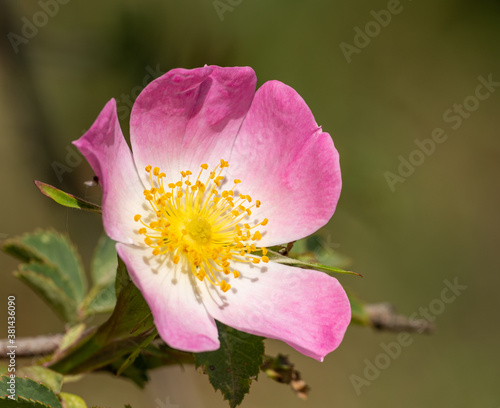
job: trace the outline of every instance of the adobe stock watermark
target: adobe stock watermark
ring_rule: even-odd
[[[146,73],[142,79],[141,83],[135,86],[127,93],[122,93],[118,99],[117,97],[117,115],[120,120],[124,120],[128,118],[135,100],[144,88],[153,80],[164,74],[160,69],[160,65],[158,64],[153,68],[148,65],[145,69]],[[65,147],[66,154],[64,163],[57,161],[52,162],[51,166],[54,171],[59,182],[62,182],[64,174],[70,173],[83,162],[83,156],[74,145],[69,145]],[[87,130],[82,130],[83,135]],[[91,186],[91,184],[86,184],[87,186]]]
[[[54,171],[59,182],[63,182],[63,176],[64,174],[73,172],[75,168],[81,164],[83,160],[83,156],[77,148],[73,145],[69,145],[65,147],[66,154],[64,163],[56,161],[52,162],[51,166]]]
[[[380,342],[381,351],[371,360],[367,358],[363,360],[365,366],[362,375],[351,374],[349,378],[357,396],[361,394],[362,388],[370,386],[391,364],[395,360],[402,354],[402,350],[413,344],[414,338],[407,332],[401,332],[396,336],[396,340],[388,343]],[[410,321],[415,321],[422,318],[432,322],[445,311],[447,306],[455,301],[468,287],[459,283],[458,278],[454,278],[453,282],[447,279],[443,281],[445,287],[441,291],[440,296],[430,301],[427,307],[420,307],[418,311],[409,316]],[[417,329],[417,333],[422,332]]]
[[[243,1],[244,0],[214,0],[212,3],[215,10],[221,22],[222,21],[223,21],[225,17],[224,15],[225,13],[234,11],[236,7],[240,5]]]
[[[318,241],[319,245],[315,248],[314,253],[317,259],[323,256],[337,256],[337,252],[334,250],[341,247],[341,244],[333,241],[330,234],[328,234],[326,240],[320,236]]]
[[[145,69],[146,73],[142,79],[141,83],[135,86],[127,93],[122,93],[118,99],[117,97],[117,114],[119,119],[123,120],[129,117],[133,104],[135,100],[144,88],[153,80],[159,77],[165,73],[160,70],[160,65],[158,64],[153,68],[148,65]]]
[[[409,177],[413,175],[417,167],[420,167],[426,160],[430,156],[436,151],[438,145],[444,143],[449,137],[447,130],[441,127],[436,127],[431,132],[431,137],[421,140],[416,138],[414,142],[417,148],[413,150],[405,157],[401,155],[398,156],[399,164],[397,168],[397,172],[385,171],[383,175],[387,183],[390,190],[394,192],[398,183],[404,183]],[[442,116],[444,122],[450,126],[448,132],[459,129],[462,125],[464,121],[470,117],[472,113],[478,110],[482,101],[486,101],[495,92],[496,88],[500,87],[500,82],[494,81],[490,73],[486,78],[482,75],[477,78],[478,83],[475,88],[474,92],[463,99],[462,103],[454,103],[449,109],[445,110]]]
[[[39,0],[38,3],[39,10],[37,11],[29,18],[25,16],[21,18],[22,25],[21,34],[10,32],[6,35],[16,54],[17,52],[18,54],[20,45],[26,44],[38,34],[40,29],[41,29],[47,25],[51,18],[54,18],[59,13],[61,4],[62,5],[68,4],[70,0]]]
[[[403,10],[403,6],[399,0],[389,0],[386,8],[378,11],[372,10],[370,12],[371,19],[364,25],[363,29],[357,26],[354,27],[353,45],[342,41],[339,46],[347,62],[351,64],[353,54],[358,54],[370,44],[373,38],[377,37],[381,33],[382,29],[389,25],[394,15],[400,14]]]
[[[165,401],[163,401],[159,398],[156,398],[155,402],[156,404],[156,408],[180,408],[180,406],[175,404],[172,404],[169,397],[166,397]]]

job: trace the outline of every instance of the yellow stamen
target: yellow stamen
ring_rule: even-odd
[[[227,292],[232,286],[222,276],[240,277],[240,272],[229,268],[237,262],[258,264],[262,261],[269,262],[266,248],[257,248],[253,242],[261,239],[263,234],[255,228],[267,225],[268,219],[250,226],[251,208],[260,207],[261,202],[257,200],[254,205],[245,206],[253,200],[249,195],[241,194],[234,195],[234,188],[242,181],[238,179],[234,179],[234,185],[231,189],[221,190],[224,178],[223,172],[230,164],[222,159],[212,170],[202,175],[209,167],[207,163],[202,164],[197,179],[190,181],[191,171],[180,171],[181,179],[175,182],[164,182],[165,173],[160,173],[160,168],[149,165],[145,168],[151,183],[151,188],[144,190],[144,197],[152,211],[153,220],[149,219],[147,224],[142,219],[141,213],[134,215],[134,220],[141,223],[143,227],[138,230],[139,234],[144,235],[144,241],[152,250],[153,255],[165,255],[175,264],[187,265],[194,277],[201,281],[205,280],[220,288],[222,292]],[[262,251],[262,257],[252,254],[258,250]]]

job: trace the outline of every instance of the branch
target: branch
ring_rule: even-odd
[[[57,349],[63,338],[63,334],[57,334],[53,335],[21,338],[16,339],[16,357],[30,357],[47,355],[52,353]],[[8,339],[2,339],[0,342],[0,359],[8,359],[7,352],[12,349],[6,348],[11,345]]]
[[[366,312],[368,313],[370,321],[373,327],[379,330],[394,332],[412,332],[429,334],[433,333],[435,328],[433,323],[423,319],[413,319],[402,315],[398,315],[395,306],[389,303],[379,303],[375,304],[368,304],[364,306]]]

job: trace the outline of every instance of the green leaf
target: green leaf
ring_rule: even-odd
[[[92,288],[85,299],[82,304],[82,309],[85,316],[89,316],[93,314],[104,313],[108,313],[112,312],[115,306],[116,302],[115,283],[111,281],[110,283],[97,285]]]
[[[3,408],[54,408],[43,403],[22,397],[20,397],[15,400],[0,397],[0,407]]]
[[[54,231],[49,231],[39,230],[32,233],[8,240],[4,244],[4,250],[8,253],[20,259],[25,262],[45,263],[54,267],[58,270],[58,277],[54,276],[53,281],[58,282],[64,279],[65,285],[60,289],[67,290],[69,286],[73,298],[79,303],[83,298],[86,292],[86,280],[81,260],[76,250],[67,237]]]
[[[313,235],[294,242],[290,252],[290,256],[299,260],[317,263],[324,265],[330,265],[344,269],[350,267],[352,260],[334,249],[339,245],[334,242],[331,242],[330,238],[325,239],[318,235]]]
[[[118,261],[115,245],[115,241],[111,240],[106,234],[103,234],[97,244],[91,263],[91,274],[94,284],[106,284],[115,280]]]
[[[17,376],[22,378],[27,377],[37,382],[41,383],[45,385],[51,390],[55,393],[58,394],[61,390],[63,382],[63,376],[59,373],[41,366],[29,366],[27,367],[23,367],[17,370]]]
[[[120,367],[117,372],[117,375],[121,375],[137,358],[143,349],[147,347],[156,337],[158,334],[157,330],[155,329],[137,348],[125,361]]]
[[[55,393],[46,386],[38,383],[29,378],[23,378],[15,377],[15,379],[2,375],[0,383],[0,395],[3,396],[12,395],[9,391],[9,381],[15,380],[15,393],[16,399],[12,400],[7,397],[0,397],[1,407],[25,408],[38,408],[43,407],[62,408],[61,404],[58,399]]]
[[[46,276],[50,271],[51,267],[45,264],[25,264],[21,266],[19,271],[14,272],[15,276],[24,282],[34,290],[38,295],[44,299],[47,303],[63,321],[71,323],[77,321],[77,306],[73,298],[68,297],[64,291],[60,287],[56,285],[52,279]],[[45,273],[40,273],[39,270],[45,270]]]
[[[74,394],[67,393],[65,392],[60,392],[59,397],[64,404],[64,408],[88,408],[88,407],[84,400],[80,397]]]
[[[120,375],[133,381],[138,387],[143,388],[149,380],[148,373],[150,370],[171,365],[194,364],[194,354],[177,350],[170,347],[163,343],[157,344],[150,343],[149,345],[143,348],[137,357]],[[103,371],[108,371],[118,376],[118,371],[128,358],[123,357],[114,361],[110,364],[99,369]]]
[[[338,268],[317,263],[312,262],[304,261],[286,256],[280,254],[271,250],[267,250],[267,255],[270,260],[274,262],[300,268],[306,269],[310,269],[319,271],[324,272],[332,276],[337,273],[340,274],[345,274],[361,276],[360,274],[352,271],[348,271]]]
[[[45,183],[38,181],[34,181],[35,184],[40,191],[46,196],[50,198],[59,204],[66,207],[94,212],[101,213],[102,211],[101,207],[97,205],[60,190],[55,187]]]
[[[123,276],[127,274],[126,269],[119,274],[123,285],[118,296],[116,307],[109,319],[93,332],[83,339],[63,356],[59,360],[52,363],[50,368],[65,374],[72,374],[85,372],[105,366],[127,354],[132,353],[151,335],[151,331],[155,328],[152,316],[148,306],[140,292],[130,280]]]
[[[86,326],[83,322],[79,324],[76,324],[70,327],[64,335],[60,343],[58,348],[53,355],[51,360],[56,361],[62,356],[66,354],[69,349],[74,347],[83,336],[86,328]]]
[[[195,354],[196,367],[202,367],[203,371],[208,374],[210,382],[215,389],[221,391],[225,399],[229,401],[230,407],[233,408],[241,403],[250,386],[252,380],[257,378],[263,360],[264,348],[263,338],[241,332],[217,322],[219,334],[219,338],[221,345],[219,349],[215,351]]]
[[[80,323],[71,327],[65,334],[61,341],[60,346],[59,344],[59,349],[63,349],[71,347],[83,334],[85,330],[86,326],[84,323]]]
[[[146,333],[155,327],[153,322],[153,318],[150,310],[139,289],[130,281],[121,291],[118,297],[116,306],[109,320],[100,327],[98,333],[99,338],[106,341],[121,339],[125,339]]]
[[[118,265],[115,282],[115,290],[117,297],[121,292],[122,290],[131,284],[133,284],[128,273],[125,263],[119,258],[118,259]]]
[[[51,364],[50,368],[64,374],[80,374],[101,369],[106,366],[115,362],[121,360],[115,371],[123,364],[122,358],[126,355],[134,352],[145,339],[149,333],[144,333],[124,339],[117,339],[105,344],[102,341],[95,333],[87,338],[74,349],[59,360]]]
[[[130,380],[141,389],[144,389],[146,385],[149,380],[148,372],[148,367],[141,364],[137,364],[142,360],[140,357],[134,361],[133,364],[128,367],[121,373],[121,377],[126,378]],[[109,365],[102,369],[108,371],[118,376],[118,370],[123,364],[126,359],[122,358],[114,361]]]
[[[72,283],[68,278],[68,276],[63,274],[57,267],[44,263],[29,263],[21,265],[20,270],[22,271],[29,270],[37,274],[42,275],[53,282],[56,287],[57,287],[65,294],[66,298],[64,299],[70,299],[70,300],[76,311],[76,306],[74,290]]]
[[[91,265],[91,273],[94,285],[83,302],[82,308],[87,316],[95,313],[107,313],[112,312],[116,303],[115,282],[118,263],[117,253],[115,247],[115,242],[103,234],[99,240],[95,251],[93,257]]]

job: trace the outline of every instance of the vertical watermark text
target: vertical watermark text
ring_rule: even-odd
[[[8,398],[14,400],[16,399],[16,381],[15,377],[16,367],[16,351],[17,347],[16,342],[16,299],[14,295],[8,296],[7,307],[8,311],[7,326],[8,326],[7,335],[8,343],[6,356],[7,354],[8,364],[7,370],[9,374],[9,378],[7,382],[8,386],[7,390],[8,394]]]

